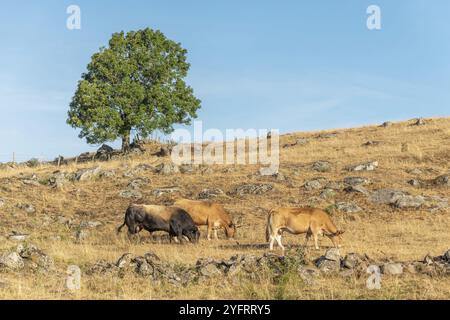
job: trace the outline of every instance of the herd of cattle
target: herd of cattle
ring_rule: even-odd
[[[218,239],[217,230],[223,229],[228,239],[235,238],[237,226],[233,222],[230,216],[221,204],[208,201],[200,201],[184,199],[179,199],[171,206],[148,205],[132,204],[126,210],[124,223],[118,229],[118,233],[126,224],[129,236],[137,234],[144,229],[151,233],[157,231],[163,231],[168,232],[171,240],[183,243],[183,239],[187,238],[191,243],[197,243],[200,238],[199,226],[207,226],[207,239],[211,241],[211,233],[214,232],[214,238]],[[284,231],[294,234],[306,234],[305,247],[312,235],[315,243],[315,248],[319,249],[318,236],[328,236],[335,247],[340,246],[342,231],[338,230],[326,212],[320,209],[306,207],[304,208],[281,208],[269,211],[266,227],[266,239],[269,243],[269,247],[272,251],[275,241],[284,252],[285,248],[282,244],[281,237]]]

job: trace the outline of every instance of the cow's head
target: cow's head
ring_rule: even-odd
[[[233,222],[232,222],[225,226],[225,233],[228,239],[231,239],[235,237],[236,233],[236,227]]]
[[[329,236],[333,243],[336,247],[341,247],[342,238],[342,234],[343,234],[346,232],[342,230],[337,230],[336,232],[330,235]]]
[[[198,243],[200,236],[200,232],[196,226],[193,226],[184,230],[184,235],[193,243]]]

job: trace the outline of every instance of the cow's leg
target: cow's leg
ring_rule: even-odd
[[[213,226],[208,220],[207,231],[207,240],[210,241],[211,239],[211,232],[213,228]]]
[[[284,253],[285,249],[285,248],[282,243],[281,240],[282,237],[281,234],[278,234],[276,237],[277,244],[278,244]]]
[[[318,233],[314,232],[313,234],[315,246],[315,249],[317,250],[321,249],[319,248],[318,239],[318,235],[319,237]]]
[[[306,235],[304,244],[304,248],[306,248],[308,243],[311,236],[311,231],[308,231]]]
[[[218,231],[215,227],[214,232],[214,239],[217,240],[218,240]]]

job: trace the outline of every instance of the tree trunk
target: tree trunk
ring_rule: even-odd
[[[125,153],[129,152],[130,148],[130,133],[128,132],[122,136],[122,152]]]

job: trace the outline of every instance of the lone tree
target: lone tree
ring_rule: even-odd
[[[113,34],[108,47],[101,48],[99,52],[94,54],[87,68],[87,72],[83,74],[69,108],[67,123],[73,127],[81,129],[79,138],[85,138],[89,144],[97,144],[122,138],[122,151],[127,152],[130,147],[130,139],[132,131],[141,137],[148,137],[155,129],[167,134],[173,131],[173,124],[189,124],[192,118],[197,118],[196,112],[200,107],[201,101],[194,96],[193,89],[186,84],[184,79],[187,75],[190,65],[186,60],[187,50],[183,49],[180,44],[166,38],[162,32],[148,29],[125,33],[123,32]]]

